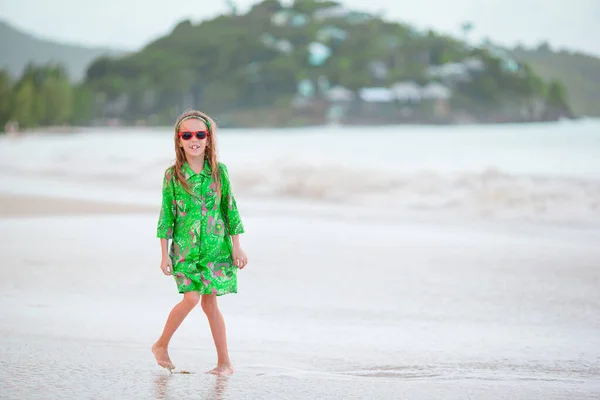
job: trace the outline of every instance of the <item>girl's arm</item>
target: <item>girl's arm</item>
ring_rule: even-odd
[[[173,235],[173,227],[175,219],[175,200],[172,182],[172,176],[173,172],[171,168],[166,170],[163,181],[162,192],[162,204],[157,226],[157,237],[163,239],[172,239]],[[163,245],[161,239],[161,247]]]
[[[232,191],[227,167],[222,163],[222,193],[221,210],[223,215],[227,233],[232,236],[233,245],[239,245],[239,235],[245,232],[244,228],[235,198]]]
[[[161,253],[162,259],[164,260],[169,258],[168,249],[168,239],[162,238],[160,239]]]

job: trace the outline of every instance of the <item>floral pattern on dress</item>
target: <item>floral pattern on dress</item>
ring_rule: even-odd
[[[244,228],[231,187],[228,171],[224,163],[219,163],[221,187],[221,198],[217,197],[216,186],[212,179],[210,165],[206,162],[201,173],[195,173],[186,162],[181,168],[195,196],[190,195],[179,183],[171,166],[165,171],[162,188],[162,203],[157,226],[157,237],[171,240],[169,254],[173,267],[173,274],[179,293],[195,291],[205,294],[223,295],[230,293],[237,293],[237,267],[233,264],[231,236],[244,233]]]

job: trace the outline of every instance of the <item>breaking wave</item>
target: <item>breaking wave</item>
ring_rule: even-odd
[[[600,180],[588,180],[565,177],[549,177],[514,175],[494,169],[475,172],[442,173],[428,170],[404,172],[396,171],[385,172],[364,168],[352,168],[335,165],[309,165],[305,163],[279,162],[265,165],[245,166],[236,170],[232,177],[236,192],[246,195],[297,198],[370,207],[385,207],[387,211],[442,211],[490,217],[544,219],[558,221],[578,221],[585,222],[600,221]]]

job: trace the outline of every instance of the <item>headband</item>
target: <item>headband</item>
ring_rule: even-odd
[[[191,116],[187,116],[182,119],[179,122],[176,127],[176,132],[179,132],[179,129],[182,123],[187,120],[190,119],[199,119],[203,121],[206,125],[210,132],[211,128],[211,126],[209,120],[201,116],[197,115],[189,115]]]

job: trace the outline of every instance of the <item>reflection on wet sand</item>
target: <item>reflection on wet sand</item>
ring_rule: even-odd
[[[165,400],[168,393],[168,387],[169,381],[172,377],[172,374],[163,374],[155,376],[154,385],[155,398],[158,400]]]
[[[170,391],[174,391],[173,390],[178,373],[171,374],[161,374],[156,376],[154,380],[154,387],[155,399],[160,400],[164,400],[170,398],[175,398],[178,396],[170,396]],[[213,385],[207,386],[208,390],[204,398],[212,400],[222,400],[227,390],[229,376],[215,376],[206,374],[209,376],[209,380],[213,380]],[[193,379],[194,374],[181,374],[190,376],[188,378]]]
[[[226,392],[229,379],[229,376],[223,376],[219,375],[212,378],[214,380],[214,384],[212,387],[212,391],[207,394],[206,400],[210,399],[221,400],[223,399]]]

